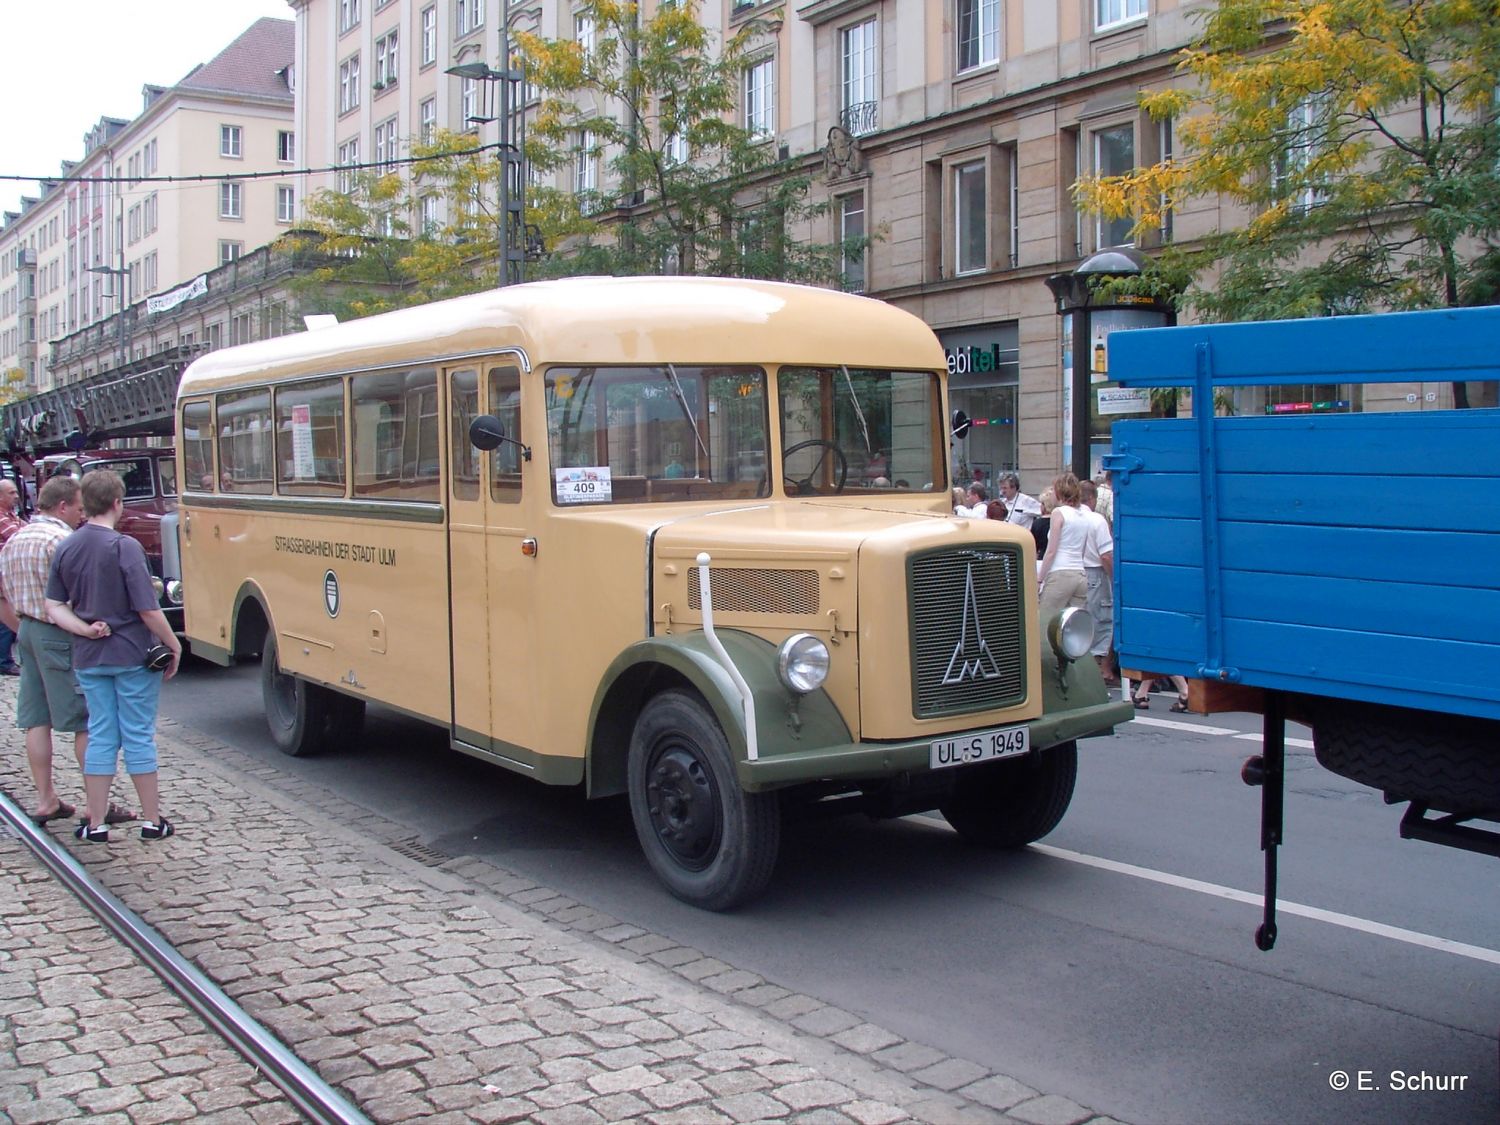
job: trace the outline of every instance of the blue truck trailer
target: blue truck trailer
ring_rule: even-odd
[[[1275,943],[1276,849],[1281,842],[1285,720],[1290,717],[1311,725],[1316,758],[1325,767],[1408,805],[1399,825],[1402,836],[1500,856],[1500,494],[1500,408],[1226,417],[1202,409],[1221,387],[1500,380],[1500,307],[1122,331],[1109,336],[1109,371],[1123,386],[1192,388],[1195,417],[1118,421],[1104,465],[1113,472],[1116,501],[1116,640],[1121,666],[1190,677],[1197,710],[1257,710],[1264,715],[1264,746],[1242,771],[1247,783],[1262,786],[1261,845],[1266,854],[1266,905],[1256,944],[1267,950]]]

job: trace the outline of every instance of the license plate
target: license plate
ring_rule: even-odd
[[[930,769],[937,769],[1024,755],[1029,751],[1029,729],[1026,725],[976,732],[953,738],[932,741],[930,749]]]

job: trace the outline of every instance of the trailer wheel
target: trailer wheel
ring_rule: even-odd
[[[697,695],[673,689],[657,696],[646,705],[633,728],[628,759],[628,792],[635,830],[650,866],[674,896],[707,910],[727,910],[751,900],[765,888],[775,864],[780,839],[780,810],[775,794],[747,794],[738,783],[728,741],[712,713]]]
[[[1077,773],[1076,742],[1066,742],[1023,759],[973,767],[970,776],[957,778],[953,794],[939,806],[943,815],[964,842],[990,848],[1018,848],[1043,838],[1059,824],[1072,799]]]
[[[263,699],[270,733],[278,748],[287,755],[297,757],[314,755],[325,748],[329,727],[329,697],[336,694],[280,671],[275,638],[268,637],[262,651],[261,676]]]
[[[1323,767],[1403,801],[1415,801],[1437,811],[1500,819],[1500,725],[1476,719],[1367,704],[1321,704],[1313,713],[1314,754]]]

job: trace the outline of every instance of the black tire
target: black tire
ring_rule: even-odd
[[[1395,800],[1414,801],[1440,812],[1500,819],[1500,724],[1477,719],[1364,704],[1350,703],[1320,705],[1313,713],[1314,754],[1319,762],[1330,771],[1381,791]]]
[[[954,793],[939,808],[945,818],[965,842],[985,847],[1010,849],[1022,847],[1046,836],[1060,822],[1071,802],[1077,774],[1077,751],[1075,742],[1067,742],[1019,760],[972,767],[968,776],[957,778]]]
[[[269,729],[274,742],[283,753],[295,757],[308,756],[320,752],[327,745],[329,729],[329,698],[333,693],[280,671],[275,640],[268,637],[262,653],[261,679],[264,705]]]
[[[327,741],[330,746],[351,744],[357,742],[363,734],[366,710],[365,700],[338,692],[327,691]]]
[[[660,694],[648,702],[635,724],[629,749],[627,786],[636,833],[651,868],[675,897],[707,910],[729,910],[752,899],[765,889],[774,868],[780,841],[780,809],[775,794],[749,794],[739,786],[727,739],[703,700],[690,692],[674,690]]]

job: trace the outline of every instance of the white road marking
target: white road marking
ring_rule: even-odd
[[[1294,738],[1289,736],[1284,738],[1285,746],[1307,749],[1314,749],[1314,742],[1310,740]],[[1264,735],[1260,732],[1246,732],[1233,736],[1238,739],[1262,742]]]
[[[1223,736],[1252,741],[1263,741],[1263,734],[1259,732],[1241,732],[1234,728],[1226,728],[1205,724],[1194,723],[1143,716],[1137,716],[1131,721],[1147,726],[1176,730],[1208,736]],[[1290,747],[1312,749],[1314,744],[1311,740],[1286,737],[1285,744]]]
[[[1277,912],[1299,916],[1364,933],[1500,966],[1500,950],[1463,943],[1353,916],[1280,899],[1277,904]],[[1190,878],[1034,842],[1030,848],[1055,858],[1261,908],[1263,900],[1261,895]]]
[[[1233,736],[1241,733],[1235,728],[1226,728],[1202,724],[1149,717],[1138,715],[1132,721],[1143,725],[1212,736]]]

